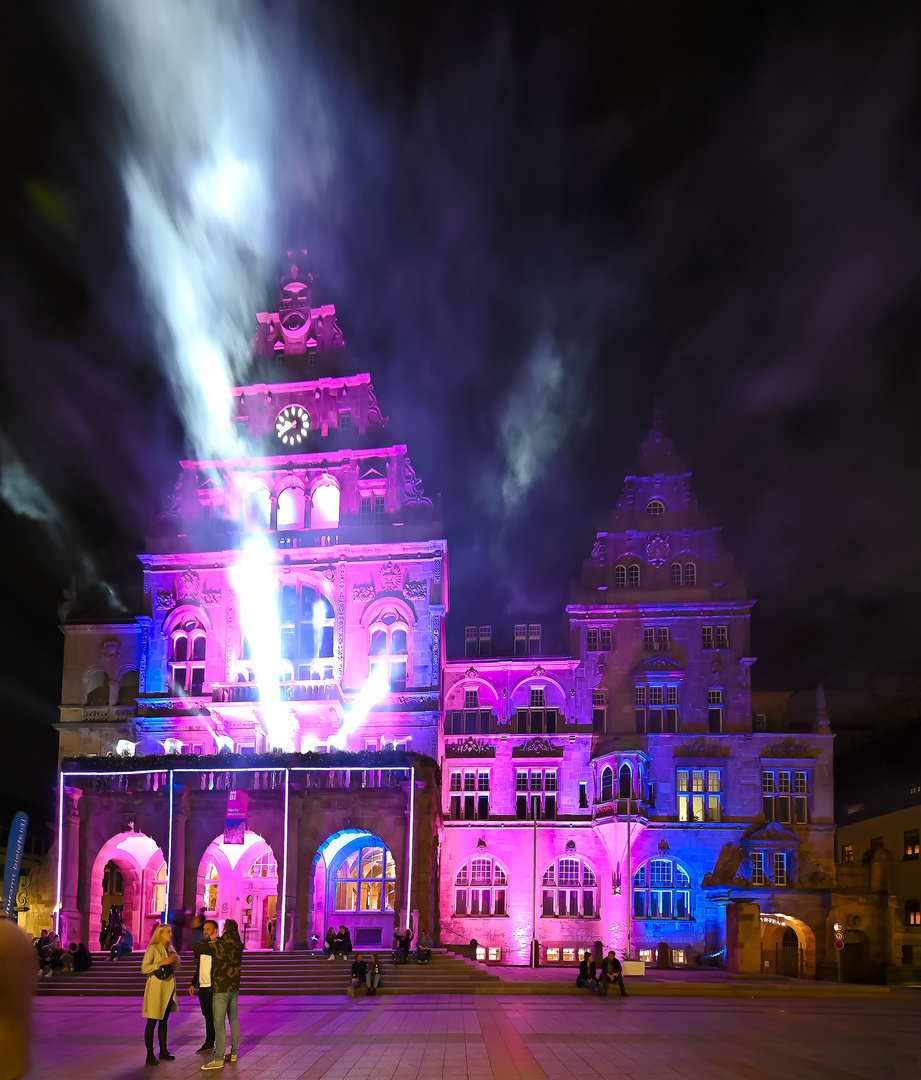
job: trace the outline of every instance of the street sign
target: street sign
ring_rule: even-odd
[[[834,945],[837,950],[842,950],[845,944],[843,940],[839,940],[835,939]]]

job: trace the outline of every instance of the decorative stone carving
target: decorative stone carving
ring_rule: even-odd
[[[180,576],[176,584],[178,602],[182,603],[198,602],[201,594],[201,580],[199,574],[192,570],[186,570]]]
[[[121,642],[118,638],[112,637],[108,637],[103,640],[100,649],[102,656],[107,659],[115,659],[120,655],[121,647]]]
[[[480,838],[477,842],[477,850],[486,850],[487,844],[485,838]]]
[[[173,606],[173,595],[170,590],[158,589],[156,592],[155,602],[157,608],[169,608]]]
[[[378,570],[378,578],[381,591],[390,593],[402,591],[402,587],[404,575],[404,569],[399,564],[395,564],[391,558]]]
[[[658,852],[664,855],[670,850],[670,846],[667,840],[664,839],[659,842],[658,847]]]
[[[329,566],[323,571],[324,575],[328,581],[332,582],[335,577],[335,569],[333,566]]]
[[[425,599],[427,595],[427,584],[425,580],[407,581],[404,588],[404,593],[407,598],[412,599]]]
[[[576,843],[572,838],[566,842],[565,849],[567,853],[576,852]]]
[[[526,754],[545,755],[558,755],[563,753],[562,747],[553,744],[550,740],[540,736],[535,736],[530,739],[526,740],[523,744],[516,748],[518,753]]]
[[[465,676],[468,678],[474,678],[478,677],[479,671],[474,667],[472,666],[465,670]]]
[[[422,480],[417,477],[408,455],[404,455],[405,474],[404,483],[404,494],[406,503],[414,505],[432,505],[432,501],[424,495]]]
[[[670,550],[670,545],[668,537],[662,533],[652,537],[646,547],[646,555],[649,562],[656,567],[661,567],[665,562],[668,557]]]
[[[532,675],[536,677],[542,677],[546,675],[546,670],[541,665],[537,665],[533,670]]]
[[[815,753],[802,739],[796,739],[792,736],[788,736],[784,739],[778,740],[766,746],[762,752],[760,757],[793,758],[813,758]]]
[[[674,756],[687,756],[716,757],[729,756],[730,750],[729,746],[724,746],[716,741],[701,735],[674,748]]]
[[[210,607],[219,606],[221,599],[221,593],[220,588],[216,590],[205,590],[202,592],[201,601],[204,606]]]
[[[375,595],[375,590],[373,584],[355,584],[352,591],[354,600],[362,602],[368,602],[374,599]]]

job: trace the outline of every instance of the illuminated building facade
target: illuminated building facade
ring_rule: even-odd
[[[292,946],[345,922],[358,946],[388,945],[394,922],[430,928],[445,947],[477,941],[486,960],[569,964],[596,940],[657,964],[727,963],[738,970],[814,975],[830,963],[834,848],[831,733],[822,709],[809,735],[752,729],[749,628],[752,605],[744,579],[694,498],[689,474],[656,420],[605,530],[599,532],[569,608],[571,657],[538,656],[539,628],[523,625],[512,656],[445,659],[444,632],[449,603],[447,549],[437,508],[423,493],[404,446],[391,444],[368,375],[352,375],[333,306],[312,307],[309,276],[294,268],[283,286],[278,312],[259,314],[254,356],[260,379],[233,391],[235,423],[251,450],[232,459],[187,462],[142,557],[144,609],[136,618],[93,621],[75,609],[61,613],[66,641],[61,719],[61,842],[56,849],[61,921],[92,937],[114,906],[144,942],[164,910],[200,908],[242,922],[249,947]],[[265,658],[262,620],[275,625],[277,656]]]

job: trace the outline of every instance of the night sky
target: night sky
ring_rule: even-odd
[[[286,247],[308,247],[317,301],[335,303],[358,370],[369,370],[395,441],[405,441],[428,495],[442,493],[451,555],[453,640],[466,621],[506,626],[524,612],[560,629],[568,590],[629,473],[658,398],[667,431],[695,473],[698,496],[751,581],[756,689],[864,686],[881,675],[921,675],[917,613],[921,608],[919,360],[921,345],[921,72],[917,5],[674,3],[373,4],[336,0],[336,4],[244,3],[252,29],[273,57],[277,274]],[[16,802],[46,803],[52,775],[62,642],[55,607],[72,575],[84,594],[107,583],[130,609],[141,578],[134,554],[174,479],[185,436],[129,245],[119,161],[144,140],[100,59],[86,5],[20,4],[8,12],[0,62],[3,162],[0,270],[0,526],[5,543],[2,573],[0,793]],[[275,309],[276,284],[268,273],[261,308]]]

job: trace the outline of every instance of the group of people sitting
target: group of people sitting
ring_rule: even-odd
[[[40,977],[47,977],[64,972],[83,972],[89,970],[92,963],[92,958],[85,942],[76,943],[71,942],[66,949],[55,931],[43,930],[33,943],[37,953]]]
[[[608,988],[612,982],[617,982],[622,998],[628,996],[624,985],[621,962],[617,959],[614,950],[609,950],[607,955],[602,961],[600,966],[596,964],[591,950],[584,950],[579,967],[579,973],[576,980],[576,987],[588,987],[592,993],[598,996],[607,996]]]
[[[396,965],[408,963],[412,950],[412,930],[408,928],[403,932],[395,931],[393,942],[393,961]],[[422,929],[417,937],[415,955],[417,964],[429,964],[431,957],[432,941],[426,930]]]

